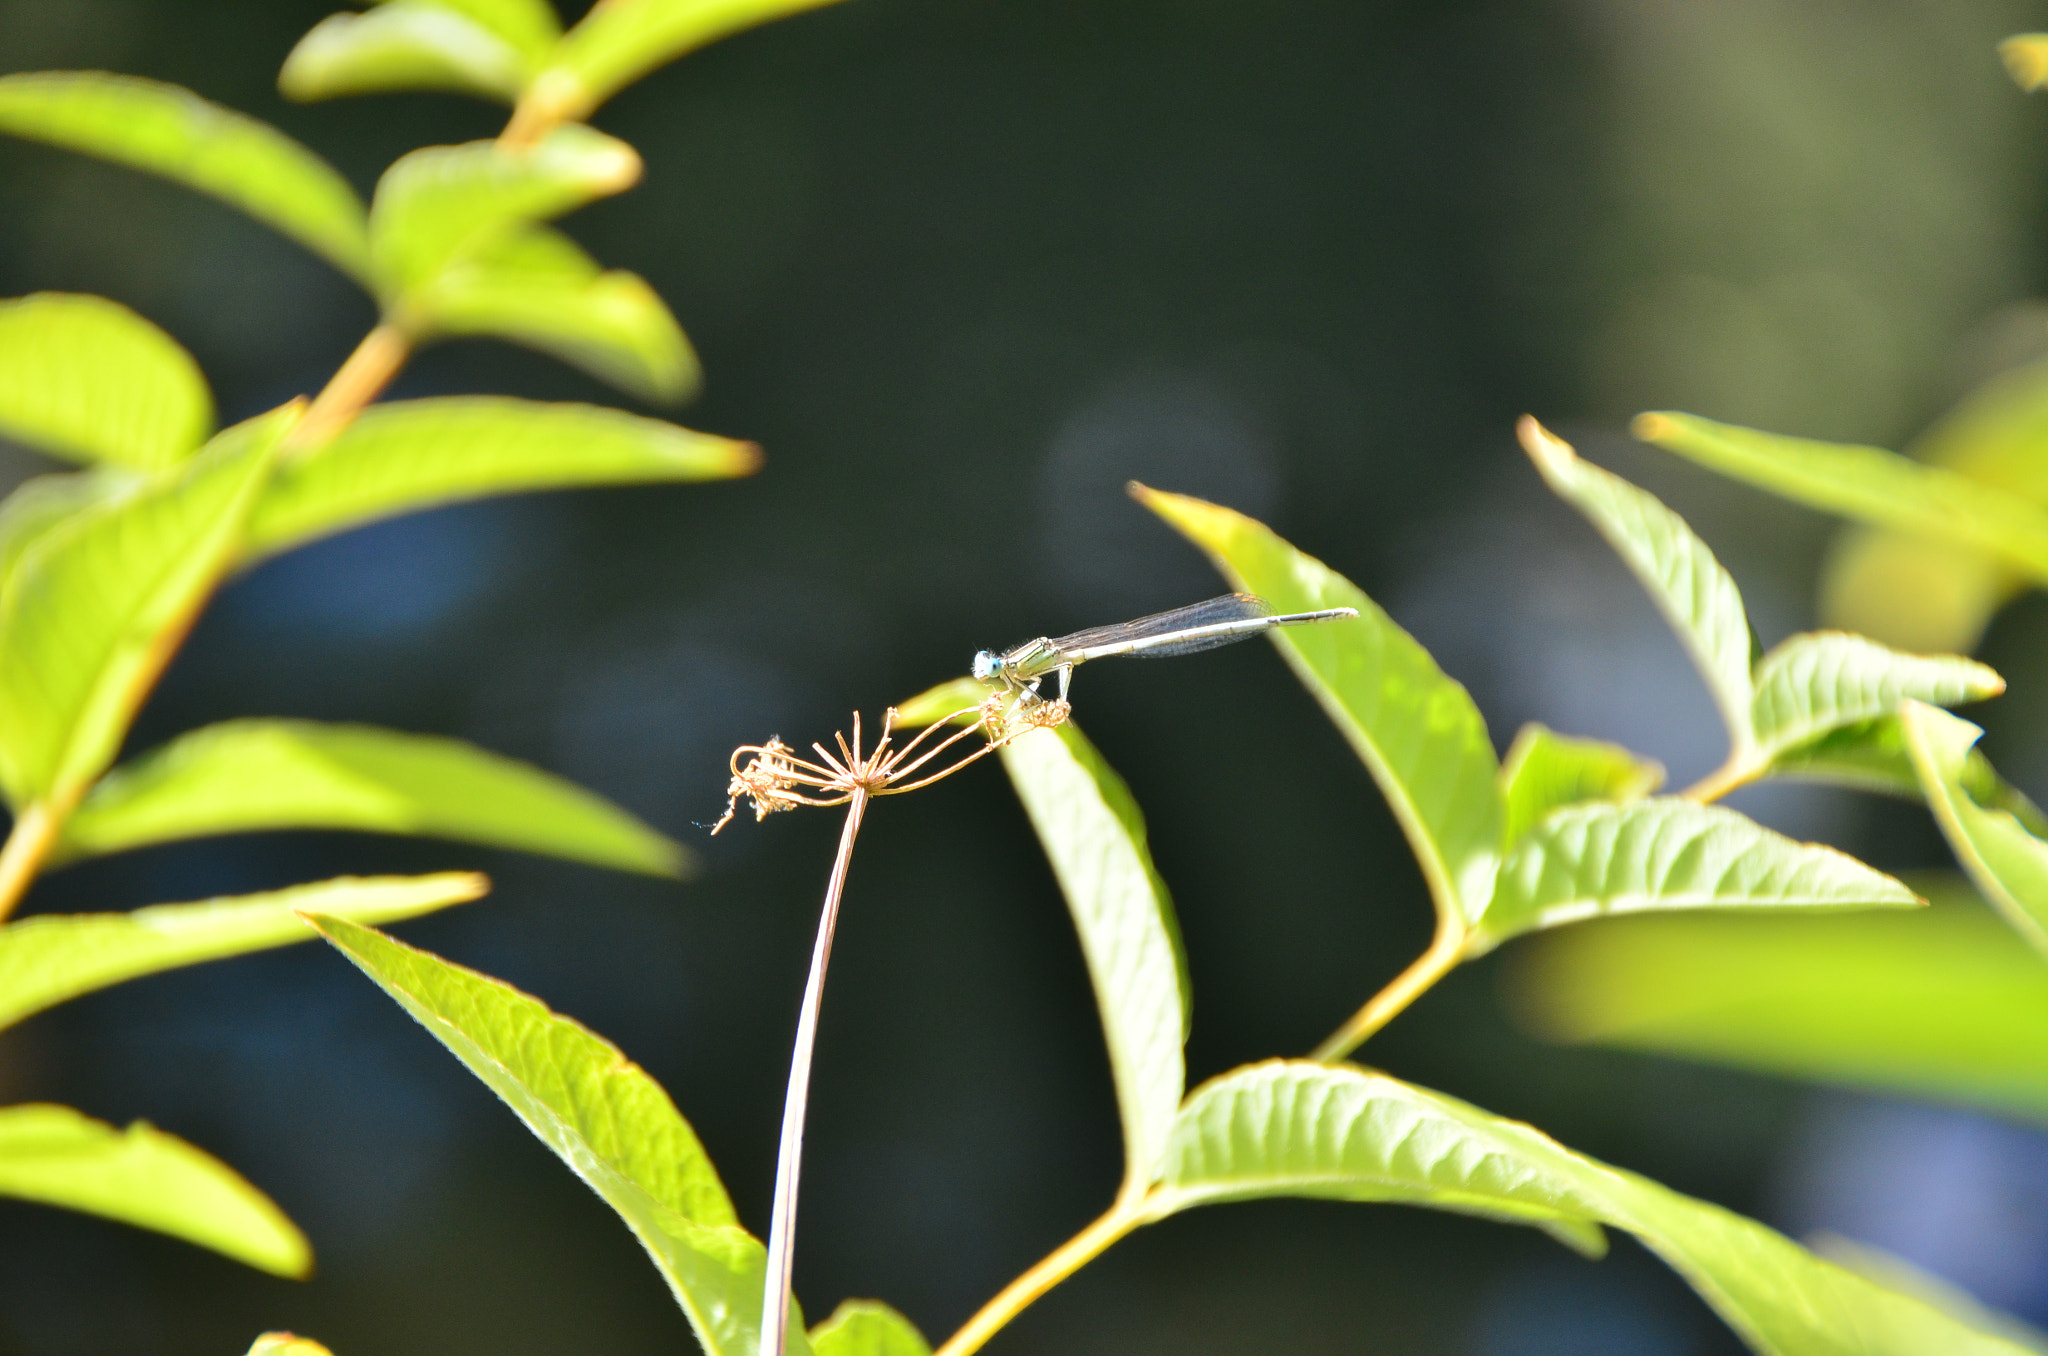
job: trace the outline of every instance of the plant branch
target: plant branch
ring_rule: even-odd
[[[1755,779],[1762,770],[1753,757],[1739,750],[1732,750],[1723,764],[1680,793],[1680,797],[1702,804],[1710,804]]]
[[[47,801],[31,801],[20,811],[0,853],[0,922],[10,916],[35,878],[43,860],[56,840],[63,819]]]
[[[851,794],[837,855],[829,878],[794,1044],[781,1127],[774,1198],[768,1244],[760,1333],[759,1356],[785,1356],[789,1310],[797,1200],[811,1066],[825,977],[851,855],[870,795],[865,787],[855,786]]]
[[[1324,1062],[1340,1061],[1394,1018],[1461,961],[1469,929],[1449,911],[1439,912],[1437,930],[1428,949],[1312,1052],[1310,1058]]]
[[[405,333],[391,324],[380,324],[371,330],[328,382],[286,440],[286,452],[301,454],[316,449],[338,435],[395,377],[410,356],[411,342]]]
[[[934,1356],[969,1356],[1029,1305],[1145,1221],[1142,1194],[1126,1194],[1107,1212],[1010,1283],[938,1349]]]

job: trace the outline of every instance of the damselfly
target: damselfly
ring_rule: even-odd
[[[1092,659],[1117,656],[1164,658],[1196,653],[1246,639],[1269,628],[1357,617],[1356,609],[1344,607],[1280,615],[1262,599],[1248,593],[1236,593],[1130,621],[1088,629],[1057,638],[1037,638],[1003,652],[981,651],[974,658],[971,671],[976,679],[1001,682],[1015,693],[1036,697],[1040,680],[1057,672],[1060,700],[1065,700],[1073,667]]]

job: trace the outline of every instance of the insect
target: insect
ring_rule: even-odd
[[[1262,599],[1249,593],[1235,593],[1129,621],[1087,629],[1057,638],[1039,637],[1002,652],[983,650],[974,656],[970,672],[981,681],[1000,681],[1017,695],[1037,698],[1039,684],[1047,674],[1058,674],[1060,700],[1066,700],[1072,669],[1087,660],[1106,657],[1168,658],[1196,653],[1240,641],[1271,628],[1357,617],[1356,608],[1344,607],[1280,615]]]

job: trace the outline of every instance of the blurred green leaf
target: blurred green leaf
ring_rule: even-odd
[[[545,106],[550,117],[583,118],[625,86],[689,52],[746,28],[827,4],[834,0],[603,0],[563,37],[533,84],[530,96]]]
[[[559,19],[550,0],[430,0],[443,8],[456,12],[487,29],[511,45],[530,60],[536,60],[550,51],[562,35]],[[413,0],[394,0],[398,3],[409,3]]]
[[[1766,758],[1809,743],[1832,730],[1895,713],[1901,699],[1911,698],[1941,706],[1982,700],[2005,691],[2005,681],[1990,668],[1959,656],[1923,656],[1898,653],[1861,636],[1837,633],[1809,633],[1792,636],[1766,654],[1757,667],[1753,719],[1760,750]]]
[[[1931,810],[1959,861],[1984,897],[1998,907],[2015,929],[2041,950],[2048,951],[2048,843],[2030,833],[2011,812],[1979,806],[1962,784],[1969,755],[1983,732],[1980,727],[1931,706],[1909,701],[1901,706],[1899,715],[1906,745]]]
[[[877,1301],[846,1301],[825,1321],[811,1331],[810,1338],[816,1356],[930,1356],[931,1348],[912,1323],[894,1309]]]
[[[1475,920],[1485,909],[1497,865],[1504,813],[1496,783],[1498,763],[1481,715],[1464,688],[1442,672],[1426,650],[1351,582],[1248,517],[1198,499],[1132,486],[1133,495],[1206,552],[1235,589],[1257,594],[1283,613],[1352,606],[1359,618],[1270,631],[1281,653],[1365,762],[1407,836],[1439,910]]]
[[[1859,523],[1848,523],[1838,530],[1824,559],[1819,586],[1819,613],[1826,626],[1861,634],[1908,651],[1965,653],[1977,647],[1993,615],[2027,587],[2027,580],[1994,555],[1954,543]]]
[[[1505,980],[1511,1007],[1521,1021],[1546,1039],[1645,1050],[1782,1075],[1944,1100],[2048,1122],[2048,969],[2030,947],[1968,893],[1915,880],[1935,900],[1932,909],[1823,918],[1689,914],[1618,919],[1593,928],[1568,929],[1516,947]]]
[[[645,1249],[684,1310],[708,1356],[751,1356],[756,1349],[766,1260],[763,1246],[737,1224],[734,1210],[703,1148],[664,1090],[615,1046],[510,986],[346,921],[313,915],[309,921],[495,1092],[548,1147],[617,1212]],[[793,1305],[788,1344],[792,1353],[809,1352],[801,1320]]]
[[[1922,899],[1907,887],[1833,848],[1791,840],[1732,810],[1670,796],[1626,805],[1576,805],[1550,813],[1501,861],[1501,880],[1475,934],[1475,953],[1522,932],[1646,909],[1867,909],[1871,907],[1916,907]]]
[[[956,724],[969,724],[978,718],[980,705],[991,695],[991,688],[970,677],[963,677],[939,684],[897,705],[898,727],[908,729],[926,726],[953,716]],[[0,527],[4,527],[4,519],[0,519]]]
[[[1640,757],[1618,744],[1561,735],[1533,721],[1520,729],[1500,768],[1499,779],[1505,811],[1501,850],[1510,849],[1529,829],[1554,809],[1587,801],[1632,802],[1652,794],[1664,782],[1665,770],[1658,762]]]
[[[1476,929],[1474,952],[1521,933],[1611,914],[1674,909],[1846,909],[1917,906],[1923,901],[1904,885],[1827,846],[1796,843],[1731,810],[1669,796],[1624,805],[1588,804],[1554,811],[1519,841],[1503,862],[1493,902]]]
[[[45,293],[0,303],[0,433],[72,461],[112,463],[151,471],[171,466],[197,449],[212,431],[214,415],[211,393],[195,361],[167,334],[123,306],[94,296]]]
[[[435,837],[527,851],[653,875],[679,877],[688,861],[684,848],[611,803],[558,777],[455,739],[402,733],[369,727],[283,720],[245,719],[204,727],[121,766],[96,784],[64,826],[58,852],[68,859],[198,836],[283,828],[326,828]]]
[[[1566,1149],[1528,1126],[1491,1115],[1464,1103],[1355,1067],[1275,1060],[1233,1071],[1195,1091],[1178,1121],[1149,1219],[1196,1205],[1266,1196],[1300,1196],[1407,1203],[1543,1226],[1588,1252],[1599,1247],[1597,1223],[1629,1230],[1673,1266],[1751,1347],[1769,1356],[2018,1356],[2027,1349],[1969,1327],[1921,1301],[1895,1294],[1808,1252],[1765,1226]]]
[[[284,96],[301,102],[398,90],[444,90],[512,102],[524,84],[529,64],[516,47],[471,18],[432,0],[394,0],[366,13],[339,12],[320,22],[300,40],[287,57],[277,82]]]
[[[751,473],[759,464],[759,450],[752,445],[601,407],[479,396],[385,402],[372,405],[317,454],[282,465],[249,517],[247,540],[248,555],[258,558],[379,519],[465,499],[551,488],[719,479]]]
[[[266,124],[207,101],[176,85],[96,72],[49,72],[0,76],[0,132],[62,146],[162,176],[230,204],[296,240],[360,281],[369,278],[369,251],[363,206],[343,176],[307,148]]]
[[[1838,728],[1818,739],[1778,754],[1768,771],[1771,776],[1810,780],[1914,800],[1924,800],[1921,785],[1906,747],[1905,735],[1896,715]],[[2048,837],[2048,818],[2019,790],[2004,782],[1981,752],[1972,748],[1961,770],[1960,783],[1978,805],[2010,812],[2036,836]]]
[[[154,481],[133,494],[78,513],[28,546],[0,594],[0,782],[17,805],[49,796],[65,808],[114,758],[132,715],[212,589],[241,547],[243,522],[269,474],[278,443],[299,415],[297,405],[226,430],[179,474]]]
[[[1578,508],[1605,537],[1640,580],[1693,659],[1721,713],[1737,756],[1748,754],[1753,747],[1751,659],[1752,639],[1740,593],[1724,568],[1678,515],[1640,488],[1578,457],[1574,450],[1525,417],[1519,430],[1524,447],[1552,490]]]
[[[105,466],[85,471],[47,474],[24,481],[0,503],[0,594],[28,548],[47,533],[85,509],[134,491],[144,483],[144,477],[124,468]]]
[[[394,318],[403,328],[412,328],[404,312],[405,295],[432,282],[437,274],[527,227],[631,186],[641,175],[641,160],[631,146],[586,126],[559,126],[534,146],[510,149],[495,140],[424,148],[401,157],[381,177],[369,214],[371,264],[380,293],[399,309]]]
[[[250,1347],[247,1356],[333,1356],[327,1347],[311,1339],[280,1331],[261,1334]]]
[[[2048,580],[2048,511],[1995,487],[1941,467],[1923,465],[1879,448],[1835,444],[1771,434],[1676,413],[1659,412],[1638,416],[1633,426],[1636,436],[1727,475],[1811,507],[1991,552],[2038,582]]]
[[[185,1141],[139,1121],[122,1130],[60,1105],[28,1104],[0,1109],[0,1194],[105,1217],[180,1238],[279,1276],[302,1277],[309,1273],[313,1258],[305,1237],[270,1199],[223,1163]]]
[[[1123,781],[1070,721],[1058,728],[1032,731],[1003,746],[1000,755],[1052,865],[1076,926],[1098,1001],[1124,1130],[1127,1180],[1143,1183],[1156,1168],[1185,1086],[1184,1046],[1191,1014],[1187,975],[1171,899],[1150,858],[1142,815]]]
[[[626,271],[604,271],[567,237],[546,227],[533,227],[482,248],[409,296],[405,307],[416,334],[489,335],[514,341],[553,355],[639,397],[658,403],[676,403],[696,391],[701,375],[696,355],[668,307],[644,280]]]
[[[489,887],[486,878],[473,873],[454,872],[418,877],[345,877],[259,894],[101,914],[39,914],[0,926],[0,1027],[11,1025],[35,1013],[93,990],[162,971],[314,939],[297,913],[317,910],[363,923],[387,923],[408,919],[481,897]]]
[[[1894,1292],[1919,1300],[1969,1327],[1997,1335],[2036,1353],[2048,1353],[2048,1334],[2006,1313],[1986,1306],[1960,1288],[1885,1251],[1823,1230],[1807,1239],[1807,1246],[1825,1259]]]
[[[2011,76],[2022,89],[2032,92],[2048,84],[2048,34],[2030,33],[2010,37],[2000,44],[1999,52]]]

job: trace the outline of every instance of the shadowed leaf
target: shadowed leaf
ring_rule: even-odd
[[[1908,749],[1929,805],[1957,857],[1981,893],[2037,948],[2048,952],[2048,843],[2032,835],[2010,811],[1981,807],[1962,785],[1969,755],[1983,732],[1978,726],[1931,706],[1909,701],[1901,706],[1899,717]]]

